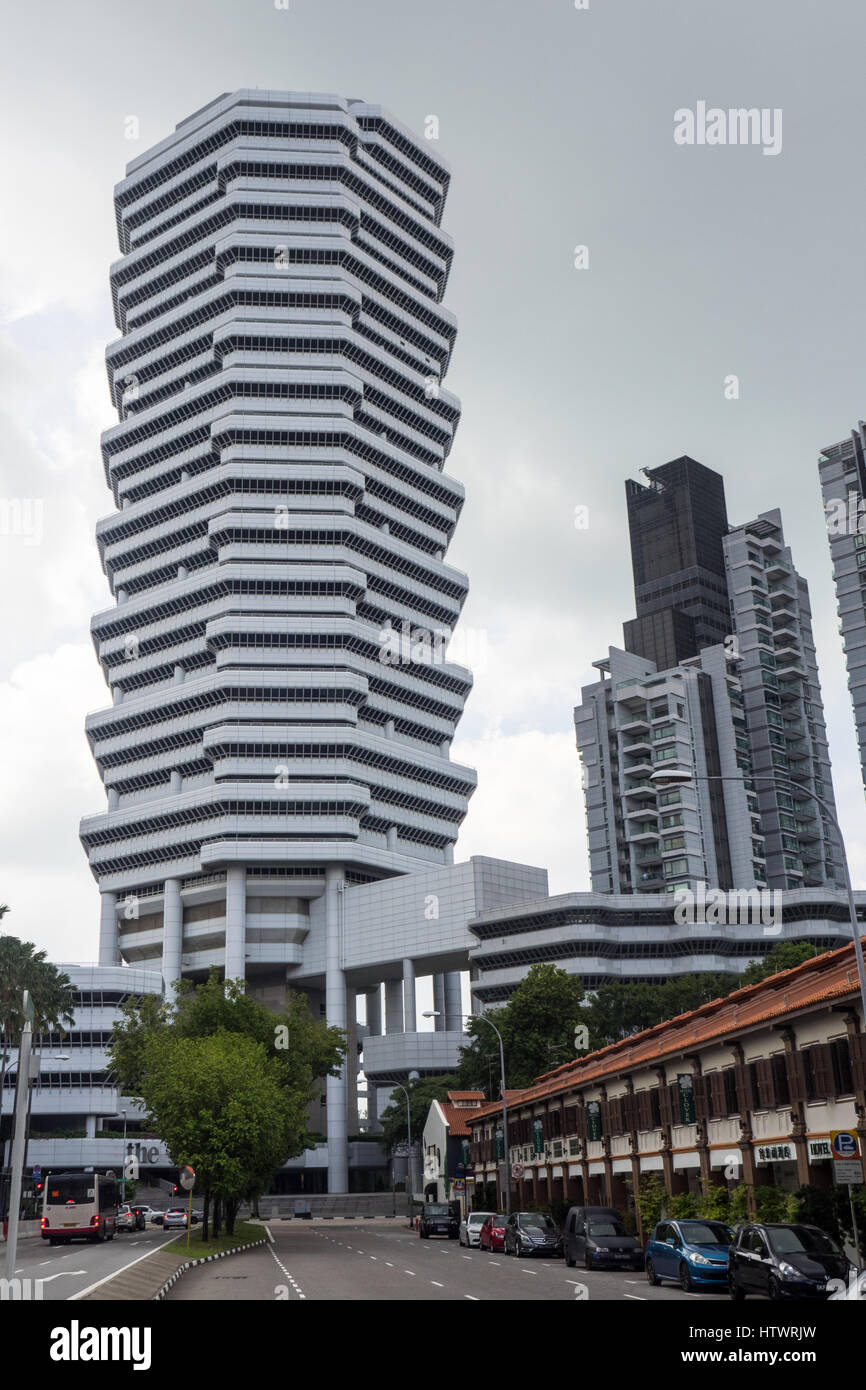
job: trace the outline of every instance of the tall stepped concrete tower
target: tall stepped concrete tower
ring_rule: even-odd
[[[92,634],[113,703],[87,719],[87,734],[107,792],[107,810],[83,820],[80,833],[102,896],[99,963],[160,964],[167,989],[184,972],[200,977],[213,963],[266,993],[284,983],[302,957],[314,899],[324,906],[328,1018],[341,1022],[338,952],[345,887],[449,864],[476,774],[450,760],[450,744],[472,681],[469,671],[440,659],[467,592],[467,578],[444,560],[463,501],[463,488],[445,469],[461,408],[443,385],[455,337],[454,317],[442,306],[453,250],[440,225],[450,175],[438,156],[378,106],[333,96],[246,90],[220,96],[131,163],[114,193],[121,258],[110,271],[118,338],[107,350],[108,383],[120,421],[102,436],[105,475],[117,508],[97,525],[98,542],[114,602],[92,620]]]

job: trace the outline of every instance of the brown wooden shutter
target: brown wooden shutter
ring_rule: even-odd
[[[774,1108],[776,1104],[776,1094],[771,1061],[768,1057],[756,1060],[756,1076],[759,1108],[764,1109]]]
[[[587,1136],[587,1118],[585,1105],[580,1105],[577,1107],[576,1120],[576,1131],[578,1138],[585,1143]]]
[[[636,1095],[637,1105],[637,1128],[641,1130],[647,1130],[651,1128],[651,1116],[650,1093],[647,1091],[641,1091]]]
[[[678,1089],[676,1083],[668,1083],[660,1086],[659,1097],[662,1124],[668,1125],[679,1123],[679,1112]]]
[[[637,1096],[633,1093],[625,1095],[622,1099],[623,1103],[623,1109],[624,1127],[626,1131],[631,1132],[639,1127],[638,1120],[639,1107]]]
[[[567,1135],[573,1135],[577,1133],[577,1122],[578,1106],[574,1105],[569,1105],[564,1108],[563,1117],[563,1132]]]
[[[724,1076],[720,1070],[711,1074],[707,1079],[709,1083],[709,1115],[713,1118],[721,1118],[727,1115]]]
[[[785,1053],[785,1062],[790,1102],[800,1102],[806,1100],[806,1080],[804,1063],[802,1054],[798,1051]]]
[[[866,1091],[866,1034],[862,1033],[849,1034],[849,1042],[851,1058],[851,1064],[853,1083],[856,1091]]]
[[[737,1097],[741,1112],[748,1112],[755,1108],[755,1099],[753,1092],[749,1063],[738,1063],[735,1067]]]
[[[835,1097],[835,1083],[833,1073],[831,1047],[827,1044],[818,1044],[809,1049],[810,1057],[812,1061],[815,1099]]]

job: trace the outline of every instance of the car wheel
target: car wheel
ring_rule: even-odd
[[[777,1301],[782,1298],[782,1292],[778,1281],[774,1275],[770,1275],[767,1288],[768,1297],[772,1300]]]
[[[679,1278],[680,1286],[684,1292],[692,1292],[694,1287],[692,1277],[687,1262],[682,1261],[679,1270]]]
[[[651,1258],[647,1258],[646,1262],[645,1271],[648,1283],[652,1286],[658,1286],[660,1281]]]
[[[731,1299],[738,1302],[743,1300],[746,1296],[744,1291],[733,1276],[729,1271],[728,1282],[728,1292]]]

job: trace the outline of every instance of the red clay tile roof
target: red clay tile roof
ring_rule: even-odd
[[[469,1136],[471,1132],[467,1124],[467,1117],[479,1112],[456,1107],[447,1101],[439,1101],[438,1103],[448,1125],[450,1134],[454,1136]]]
[[[860,993],[853,943],[817,957],[678,1016],[544,1074],[522,1092],[508,1092],[509,1105],[513,1094],[524,1102],[544,1099],[572,1089],[576,1084],[592,1083],[659,1062],[669,1056],[739,1031],[830,1000]],[[496,1113],[501,1107],[501,1102],[493,1102],[465,1114],[471,1123]]]
[[[463,1091],[451,1090],[445,1093],[448,1100],[452,1102],[471,1101],[485,1101],[484,1092],[481,1090],[469,1090]]]

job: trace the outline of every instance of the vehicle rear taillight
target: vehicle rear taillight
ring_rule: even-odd
[[[41,1219],[40,1224],[41,1229],[44,1230],[50,1228],[50,1223],[47,1217],[43,1216]]]
[[[100,1216],[97,1214],[92,1217],[90,1223],[91,1226],[100,1226]]]

